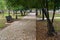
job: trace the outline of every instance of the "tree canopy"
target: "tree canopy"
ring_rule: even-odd
[[[0,0],[0,10],[5,10],[6,8],[5,0]]]

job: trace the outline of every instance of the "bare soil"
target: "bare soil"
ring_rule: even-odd
[[[60,40],[60,32],[57,32],[59,33],[55,36],[51,37],[47,36],[47,30],[48,32],[47,27],[47,22],[45,21],[36,21],[36,26],[37,24],[36,31],[37,29],[36,34],[36,39],[39,40]]]

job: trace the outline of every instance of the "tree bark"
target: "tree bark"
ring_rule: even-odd
[[[48,1],[46,0],[45,6],[46,4],[45,8],[47,9],[43,9],[44,13],[44,15],[45,15],[47,19],[47,24],[48,30],[47,34],[48,32],[48,36],[54,36],[54,34],[56,34],[53,24],[49,18],[48,6]]]
[[[17,10],[16,13],[16,19],[18,19],[17,14]]]
[[[48,14],[48,13],[44,8],[43,12],[44,10],[44,15],[45,15],[47,19],[47,24],[48,30],[47,34],[48,32],[48,36],[54,36],[54,34],[56,34],[53,24],[50,20]]]
[[[54,2],[54,6],[53,13],[52,22],[52,24],[54,19],[56,7],[55,4],[55,0]]]
[[[40,16],[41,14],[41,8],[40,10]]]
[[[42,20],[44,20],[44,13],[42,8]]]
[[[47,13],[48,19],[49,17],[48,6],[48,0],[46,0],[46,7],[47,11],[46,9]]]
[[[23,16],[22,10],[19,12],[21,12],[21,16]]]
[[[52,22],[52,24],[54,19],[55,13],[55,8],[53,12]]]
[[[38,10],[36,8],[36,17],[38,14]]]
[[[25,17],[26,10],[24,10],[24,15]]]
[[[8,10],[9,15],[8,13],[9,17],[10,15],[10,10]]]
[[[32,12],[32,9],[30,9],[30,12]]]
[[[44,20],[44,13],[42,13],[42,20]]]

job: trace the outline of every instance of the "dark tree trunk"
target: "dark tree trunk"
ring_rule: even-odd
[[[46,0],[46,9],[44,9],[44,12],[46,13],[44,13],[47,19],[47,24],[48,30],[47,34],[48,32],[48,36],[55,36],[53,35],[57,33],[55,32],[53,24],[50,20],[49,17],[48,6],[48,1]]]
[[[38,10],[36,8],[36,17],[38,14]]]
[[[26,10],[24,10],[24,15],[25,17]]]
[[[8,12],[9,14],[8,15],[10,16],[10,9]]]
[[[16,19],[18,19],[17,14],[17,10],[16,13]]]
[[[55,13],[55,8],[54,8],[52,20],[52,24],[54,19]]]
[[[48,0],[46,0],[46,7],[47,11],[46,9],[47,13],[48,19],[49,17],[48,6]]]
[[[45,17],[46,15],[47,21],[48,32],[47,32],[49,36],[55,36],[53,35],[57,33],[55,32],[53,24],[50,20],[48,14],[48,13],[45,9],[42,11],[46,12],[44,13]]]
[[[42,13],[42,20],[44,20],[44,13]]]
[[[41,8],[40,10],[40,16],[41,14]]]
[[[53,13],[52,22],[52,24],[54,19],[56,7],[55,4],[55,0],[54,2],[54,6]]]
[[[44,20],[44,13],[42,8],[42,20]]]
[[[21,11],[21,16],[23,16],[23,13],[21,9],[20,13]]]
[[[48,23],[48,32],[47,32],[49,36],[55,36],[53,35],[57,32],[55,32],[53,24],[50,20],[51,19],[47,19]]]
[[[32,9],[30,9],[30,12],[32,12]]]

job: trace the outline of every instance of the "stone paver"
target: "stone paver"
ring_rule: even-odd
[[[35,19],[36,19],[35,14],[32,14],[32,13],[29,14],[23,18],[22,18],[22,20],[13,22],[11,25],[4,29],[0,32],[0,40],[36,40],[36,20]],[[29,18],[32,18],[32,19],[29,19]],[[30,16],[28,17],[28,16]],[[34,16],[33,16],[34,15]],[[31,17],[32,16],[32,17]],[[28,18],[28,19],[27,18]]]

